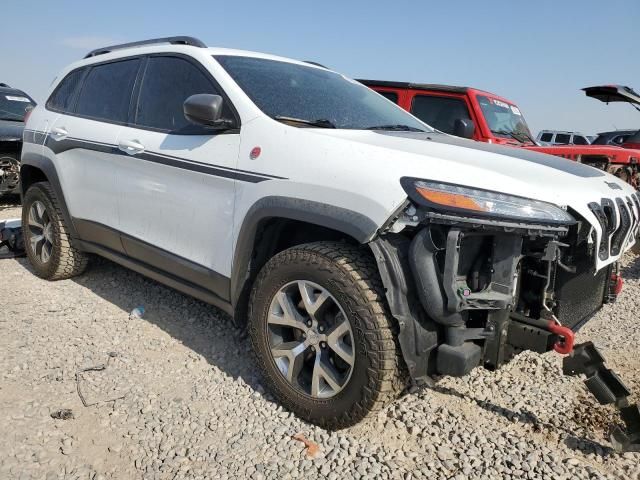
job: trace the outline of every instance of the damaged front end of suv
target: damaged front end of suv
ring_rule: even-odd
[[[383,277],[391,310],[399,324],[399,342],[414,386],[430,384],[438,375],[464,376],[477,366],[495,370],[526,349],[540,353],[554,350],[575,360],[574,334],[603,304],[614,302],[622,287],[617,258],[636,241],[640,218],[640,196],[635,193],[590,203],[588,207],[600,224],[593,225],[576,211],[540,201],[485,190],[404,177],[401,182],[409,198],[380,235],[371,245]],[[611,398],[609,403],[626,402],[625,387],[616,378],[598,378],[597,396]],[[636,406],[626,413],[632,423],[640,419]],[[586,373],[573,367],[568,374]],[[582,362],[595,362],[593,355]],[[619,443],[630,443],[625,436]]]

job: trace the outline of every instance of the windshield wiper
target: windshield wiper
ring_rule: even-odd
[[[518,132],[518,134],[512,131],[500,130],[491,130],[491,132],[497,134],[510,136],[516,140],[521,143],[526,143],[524,142],[526,141],[524,140],[530,141],[536,145],[538,144],[530,138],[528,135],[522,132]],[[523,141],[523,137],[525,138],[525,140],[524,139]],[[519,136],[519,134],[523,136]]]
[[[297,123],[310,126],[322,128],[337,128],[330,120],[324,119],[310,120],[292,117],[282,116],[274,116],[273,118],[278,121],[282,122],[286,122]]]
[[[369,127],[368,126],[367,130],[379,130],[400,131],[423,132],[426,131],[418,128],[403,124],[391,124],[389,125],[381,125]]]

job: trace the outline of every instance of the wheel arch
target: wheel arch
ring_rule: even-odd
[[[77,239],[77,233],[72,221],[65,199],[56,169],[52,160],[43,155],[30,152],[26,152],[22,154],[20,173],[20,184],[21,196],[23,197],[29,187],[35,183],[45,181],[49,183],[54,191],[67,228],[72,239]]]
[[[239,229],[235,244],[231,277],[230,294],[231,302],[235,313],[234,318],[238,325],[243,325],[246,320],[246,310],[250,291],[257,273],[272,256],[287,248],[305,243],[325,240],[344,241],[356,244],[364,244],[374,236],[379,226],[370,218],[358,212],[318,202],[279,196],[269,196],[257,201],[248,211]]]

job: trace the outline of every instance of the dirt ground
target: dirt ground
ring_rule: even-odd
[[[228,317],[214,308],[104,260],[95,259],[86,273],[72,280],[48,282],[34,276],[26,259],[0,259],[0,479],[255,478],[456,478],[570,479],[581,478],[640,479],[639,454],[615,454],[607,437],[610,426],[619,420],[614,410],[597,404],[579,379],[561,376],[559,355],[525,353],[497,373],[476,369],[468,378],[445,378],[434,387],[401,398],[373,420],[340,432],[327,432],[300,420],[281,408],[261,385],[245,334],[235,329]],[[592,340],[601,348],[609,363],[635,392],[640,392],[640,330],[637,323],[640,306],[640,259],[629,254],[624,260],[625,289],[616,305],[607,305],[579,332],[578,341]],[[291,437],[299,432],[318,445],[320,452],[316,458],[307,457],[304,444]],[[19,205],[6,201],[0,204],[0,219],[20,217]],[[142,318],[130,318],[129,312],[139,305],[146,309]]]

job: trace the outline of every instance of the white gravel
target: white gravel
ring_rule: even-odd
[[[497,373],[477,369],[469,378],[442,380],[435,389],[405,396],[371,422],[332,434],[297,419],[272,400],[254,373],[247,339],[217,310],[104,260],[94,261],[87,273],[77,279],[50,283],[34,277],[26,260],[0,260],[0,479],[253,478],[382,478],[475,479],[498,478],[529,479],[547,478],[562,479],[589,478],[640,479],[639,454],[618,455],[611,451],[606,429],[618,419],[612,407],[600,407],[586,391],[580,379],[560,375],[561,358],[554,354],[524,354]],[[625,260],[626,287],[617,304],[605,307],[580,333],[579,341],[592,340],[603,349],[609,363],[637,393],[640,389],[637,314],[640,303],[640,260],[629,255]],[[317,458],[307,458],[303,443],[290,438],[300,432],[321,448]],[[0,218],[19,217],[19,207],[0,203]],[[74,418],[63,420],[50,417],[59,409],[71,409]],[[146,308],[143,318],[129,318],[129,312],[138,305]],[[107,364],[103,370],[79,370]]]

